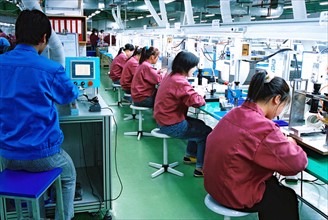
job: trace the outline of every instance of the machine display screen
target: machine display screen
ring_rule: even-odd
[[[95,77],[95,64],[93,61],[79,60],[72,60],[71,63],[71,78],[74,79],[94,79]]]

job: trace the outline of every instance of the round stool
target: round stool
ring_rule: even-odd
[[[143,136],[151,136],[153,135],[147,132],[144,132],[142,126],[142,120],[143,120],[141,111],[148,110],[152,108],[136,106],[132,104],[130,106],[131,109],[138,111],[138,123],[139,123],[138,127],[138,131],[134,132],[124,132],[124,135],[131,136],[137,136],[138,141]]]
[[[252,213],[243,212],[231,209],[224,206],[223,206],[216,201],[208,194],[207,194],[204,201],[206,206],[211,210],[216,213],[224,216],[224,220],[230,220],[232,216],[233,217],[240,217],[248,215]]]
[[[113,83],[112,85],[113,87],[113,91],[117,91],[117,97],[118,95],[117,101],[118,99],[117,105],[122,107],[121,91],[121,86],[122,85],[118,84]]]
[[[112,85],[113,87],[113,91],[117,91],[117,97],[118,95],[117,102],[118,103],[109,104],[109,106],[113,106],[118,105],[116,106],[122,107],[122,103],[121,92],[121,86],[122,85],[113,83]]]
[[[124,120],[130,120],[139,118],[136,113],[135,109],[132,109],[132,114],[124,114],[125,117]],[[130,99],[131,100],[132,100],[131,95],[131,94],[126,93],[125,92],[124,97],[129,97]]]
[[[152,130],[151,133],[154,137],[161,138],[163,139],[163,164],[153,163],[155,162],[149,162],[149,166],[160,169],[158,170],[152,174],[151,175],[152,178],[156,177],[165,172],[169,172],[176,175],[181,176],[185,175],[181,172],[174,169],[172,169],[178,165],[178,162],[174,162],[170,164],[168,164],[168,150],[167,139],[171,137],[169,136],[159,132],[160,128],[156,128]]]

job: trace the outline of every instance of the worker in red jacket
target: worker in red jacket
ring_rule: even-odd
[[[290,101],[290,89],[285,80],[279,77],[272,77],[263,70],[257,72],[253,77],[250,84],[246,101],[239,107],[234,108],[222,118],[207,138],[204,162],[204,182],[206,191],[217,201],[225,206],[247,212],[258,212],[259,220],[275,220],[279,219],[298,220],[299,216],[297,196],[293,189],[281,185],[273,173],[278,173],[286,176],[295,175],[305,169],[307,165],[307,155],[294,139],[283,134],[278,125],[271,120],[280,114]]]
[[[133,53],[135,48],[134,47],[132,44],[126,44],[125,46],[120,48],[117,55],[116,56],[113,60],[110,66],[110,69],[109,76],[113,82],[113,83],[118,84],[120,84],[120,79],[122,74],[123,68],[123,67],[127,61],[127,60]]]

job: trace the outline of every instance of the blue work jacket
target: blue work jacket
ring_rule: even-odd
[[[64,138],[59,125],[59,118],[55,103],[62,104],[68,104],[78,97],[78,89],[71,81],[66,74],[63,66],[58,63],[38,54],[35,48],[29,45],[22,44],[18,44],[15,49],[0,56],[0,156],[8,159],[21,160],[32,160],[47,157],[59,152]]]

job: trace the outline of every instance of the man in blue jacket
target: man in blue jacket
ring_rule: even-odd
[[[61,174],[65,216],[65,219],[71,219],[74,215],[73,201],[75,192],[76,176],[75,168],[71,158],[61,147],[64,137],[59,125],[58,112],[55,104],[66,104],[71,102],[78,97],[78,89],[70,80],[66,75],[63,66],[40,55],[46,47],[51,34],[51,26],[49,20],[45,14],[37,10],[24,10],[19,15],[16,22],[15,30],[17,41],[17,45],[15,49],[4,54],[0,55],[0,155],[4,167],[16,170],[26,170],[34,172],[38,172],[52,169],[55,167],[60,167],[64,170]]]

